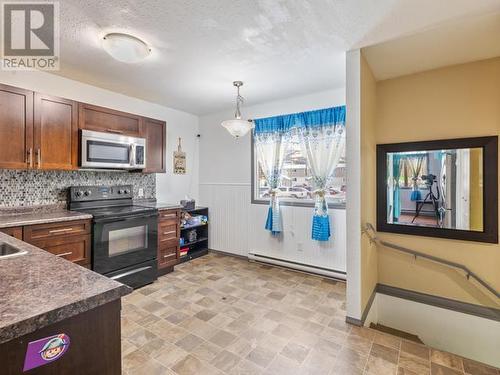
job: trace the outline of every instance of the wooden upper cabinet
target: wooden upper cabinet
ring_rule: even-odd
[[[69,170],[78,168],[78,106],[77,102],[71,100],[35,93],[34,112],[34,139],[33,143],[34,153],[34,168],[54,170]]]
[[[140,137],[144,136],[143,125],[143,118],[140,116],[88,104],[80,103],[79,106],[79,128],[95,131],[126,135],[136,137]]]
[[[146,167],[145,172],[158,173],[166,173],[166,123],[162,121],[145,118],[144,121],[146,144]]]
[[[0,85],[0,168],[21,169],[28,168],[34,157],[32,145],[33,141],[33,92],[26,90],[4,85]]]

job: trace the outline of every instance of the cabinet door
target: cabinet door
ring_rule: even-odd
[[[145,119],[144,121],[146,136],[146,167],[145,172],[162,173],[166,172],[166,122],[150,119]]]
[[[33,162],[33,92],[26,90],[4,85],[0,85],[0,168],[21,169],[28,168]]]
[[[39,169],[66,170],[77,169],[78,165],[78,109],[77,102],[66,99],[35,93],[34,120],[34,146],[35,158],[34,162],[35,168]]]
[[[8,228],[4,228],[0,229],[0,232],[2,232],[8,235],[18,239],[21,240],[23,239],[23,228],[21,227],[10,227]]]
[[[91,235],[73,235],[70,236],[51,238],[40,240],[30,242],[30,243],[59,257],[63,258],[80,265],[85,265],[90,264]]]
[[[143,118],[140,116],[114,110],[97,106],[81,103],[79,105],[79,128],[95,131],[127,135],[135,137],[141,137],[144,135],[143,124]]]

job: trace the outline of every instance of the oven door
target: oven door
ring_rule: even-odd
[[[93,231],[93,254],[92,260],[93,270],[101,274],[105,274],[145,262],[156,259],[157,255],[157,212],[154,213],[120,217],[99,218],[94,220]]]

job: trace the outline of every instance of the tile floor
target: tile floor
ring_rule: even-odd
[[[498,370],[446,353],[365,328],[354,327],[345,323],[345,284],[278,268],[265,266],[240,259],[211,253],[209,255],[176,267],[175,272],[162,277],[154,284],[136,291],[123,299],[122,322],[122,350],[124,374],[210,375],[215,374],[248,375],[258,374],[273,375],[318,374],[324,375],[377,374],[411,375],[415,374],[438,375],[470,374],[475,375],[500,375]]]

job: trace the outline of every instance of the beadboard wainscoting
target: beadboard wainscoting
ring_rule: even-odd
[[[200,183],[200,204],[210,207],[210,241],[209,245],[211,249],[239,255],[246,257],[250,253],[306,265],[346,273],[346,220],[345,209],[330,209],[332,236],[329,242],[321,242],[310,240],[311,230],[312,207],[301,207],[283,206],[282,210],[284,233],[278,237],[273,237],[264,227],[268,209],[268,205],[251,204],[251,185],[247,183]]]
[[[73,186],[106,185],[133,185],[134,198],[139,198],[139,189],[143,190],[143,199],[155,199],[156,189],[155,174],[132,173],[121,171],[117,172],[111,171],[46,171],[24,170],[0,170],[0,207],[34,206],[66,203],[68,187]]]

